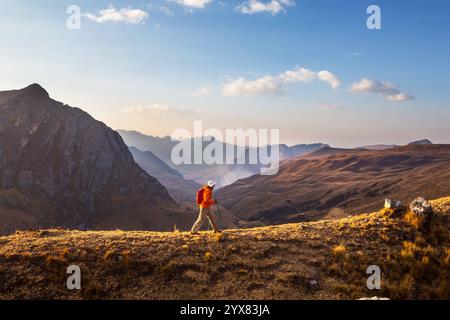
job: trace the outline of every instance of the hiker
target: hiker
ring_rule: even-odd
[[[211,212],[211,206],[218,202],[212,198],[215,185],[214,181],[208,181],[207,185],[206,185],[201,189],[197,192],[197,203],[200,209],[199,215],[197,220],[193,226],[191,232],[193,235],[198,234],[198,232],[204,223],[207,218],[212,226],[215,233],[219,233],[222,231],[218,227],[216,222]]]

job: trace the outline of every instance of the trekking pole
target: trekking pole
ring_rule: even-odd
[[[219,221],[219,222],[222,226],[222,220],[219,206],[217,200],[216,201],[216,205],[218,213]]]

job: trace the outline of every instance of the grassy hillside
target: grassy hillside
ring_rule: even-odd
[[[388,210],[341,219],[241,230],[228,230],[222,235],[203,233],[193,237],[189,233],[125,232],[87,232],[56,230],[20,232],[0,239],[0,299],[9,299],[225,299],[351,299],[375,295],[398,299],[450,299],[449,270],[450,257],[449,231],[450,197],[432,201],[435,212],[430,232],[422,233],[405,212],[393,212]],[[74,292],[65,289],[66,269],[69,264],[78,264],[82,270],[82,290]],[[366,268],[375,263],[383,270],[382,290],[369,291],[366,287]]]

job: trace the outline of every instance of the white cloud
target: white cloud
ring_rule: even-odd
[[[167,1],[174,2],[187,7],[201,9],[213,1],[214,0],[169,0]]]
[[[403,93],[397,88],[396,88],[394,84],[387,82],[383,82],[366,78],[364,78],[359,81],[353,83],[349,91],[356,94],[361,93],[375,93],[384,96],[387,100],[396,102],[405,101],[415,100],[414,96]]]
[[[285,12],[285,7],[296,5],[293,0],[273,0],[267,1],[253,0],[249,0],[236,7],[238,11],[244,14],[267,13],[274,15],[276,15],[281,12]]]
[[[90,20],[94,21],[98,23],[109,23],[107,22],[116,23],[142,24],[149,18],[149,14],[145,11],[138,9],[124,8],[117,10],[114,6],[110,6],[106,9],[100,10],[97,14],[88,12],[83,15]]]
[[[388,95],[386,98],[390,101],[397,102],[406,101],[415,100],[415,97],[413,96],[401,93],[397,93],[399,94]]]
[[[280,79],[285,82],[308,82],[314,80],[316,77],[316,73],[308,69],[300,67],[297,68],[293,70],[289,70],[280,75]]]
[[[198,110],[181,109],[169,107],[168,105],[162,104],[156,104],[148,106],[135,106],[121,110],[126,113],[133,114],[143,114],[156,116],[173,115],[177,116],[186,115],[192,115],[198,113]]]
[[[226,96],[238,96],[268,94],[280,94],[280,83],[277,79],[272,76],[265,76],[256,80],[247,80],[243,78],[239,78],[231,81],[227,83],[223,86],[222,94]]]
[[[267,75],[255,80],[247,80],[241,77],[230,81],[223,85],[222,90],[222,94],[226,96],[239,96],[250,95],[273,94],[279,94],[283,92],[284,85],[291,83],[302,82],[306,83],[315,80],[320,80],[329,83],[333,90],[340,86],[340,82],[337,76],[328,71],[324,70],[317,72],[302,67],[298,67],[293,70],[288,70],[276,76]]]
[[[210,94],[211,92],[211,91],[207,86],[203,86],[199,88],[193,93],[194,98],[195,97],[206,96]]]
[[[336,89],[340,86],[340,81],[337,77],[337,76],[328,71],[324,70],[319,72],[318,71],[317,77],[318,75],[318,79],[329,83],[334,91]]]

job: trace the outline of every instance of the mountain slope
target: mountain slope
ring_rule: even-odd
[[[307,153],[313,152],[322,148],[330,147],[328,146],[330,145],[319,143],[316,143],[312,144],[301,144],[290,146],[284,145],[280,145],[280,148],[281,160],[284,160],[294,158],[298,156],[303,155]]]
[[[172,141],[171,137],[167,136],[162,138],[146,135],[136,131],[122,130],[117,130],[126,144],[131,147],[134,147],[142,151],[150,151],[157,157],[173,168],[173,164],[171,162],[171,152],[173,148],[179,141]]]
[[[241,219],[249,221],[257,221],[267,224],[272,224],[315,220],[327,217],[341,217],[345,214],[370,211],[376,209],[386,196],[406,201],[419,194],[432,198],[446,195],[450,189],[450,145],[412,145],[379,151],[358,149],[354,150],[323,148],[309,154],[282,163],[279,173],[273,176],[253,176],[239,181],[218,191],[217,197],[222,200],[222,204]]]
[[[241,230],[228,230],[220,237],[208,233],[192,236],[188,233],[124,232],[82,232],[58,230],[47,230],[17,233],[7,237],[0,237],[0,299],[212,299],[355,299],[374,295],[396,299],[450,299],[450,292],[448,266],[450,262],[449,235],[450,197],[432,202],[435,213],[429,233],[421,233],[399,214],[388,210],[342,219]],[[65,286],[67,278],[66,268],[73,263],[81,267],[81,290],[69,291]],[[382,272],[381,290],[368,290],[366,285],[368,277],[366,270],[370,265],[378,265]]]
[[[131,154],[119,134],[79,109],[73,108],[51,99],[46,91],[40,85],[35,84],[21,90],[0,92],[0,221],[0,233],[12,232],[18,229],[62,226],[68,228],[91,229],[127,229],[170,230],[175,222],[182,227],[191,223],[191,217],[179,211],[179,206],[171,198],[164,187],[154,178],[150,176],[135,163]]]
[[[163,161],[154,155],[152,152],[148,151],[143,152],[136,148],[130,146],[130,150],[136,163],[149,174],[157,179],[160,183],[166,187],[169,193],[176,201],[183,202],[195,202],[195,196],[196,192],[201,186],[201,185],[192,180],[187,180],[177,171],[169,166]]]

